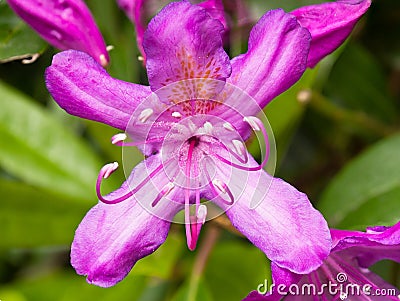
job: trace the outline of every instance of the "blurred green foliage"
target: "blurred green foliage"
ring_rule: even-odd
[[[2,63],[17,59],[22,60],[20,59],[27,60],[24,62],[29,62],[29,60],[34,60],[34,57],[43,53],[46,49],[47,45],[32,29],[16,16],[4,1],[0,3],[0,62]]]
[[[217,227],[220,234],[200,276],[194,274],[194,267],[199,259],[199,250],[190,253],[185,246],[183,227],[174,225],[167,242],[152,255],[140,261],[127,278],[115,287],[106,290],[89,285],[69,267],[69,247],[76,227],[88,209],[96,203],[94,188],[97,172],[103,163],[122,160],[121,150],[110,145],[109,138],[117,132],[109,127],[69,116],[56,107],[45,89],[43,74],[55,51],[12,14],[3,0],[0,4],[0,61],[31,56],[36,53],[42,54],[33,64],[24,65],[18,60],[0,65],[0,297],[4,301],[97,300],[182,301],[239,300],[269,277],[268,261],[261,252],[236,234],[208,222],[200,240],[200,246],[207,243],[207,232]],[[396,0],[376,0],[347,43],[312,70],[308,70],[297,84],[279,97],[265,110],[274,131],[278,152],[277,176],[284,178],[309,195],[316,207],[321,210],[332,227],[362,229],[367,225],[392,224],[400,219],[400,138],[399,134],[400,108],[400,2]],[[114,45],[108,70],[112,76],[131,82],[146,83],[146,72],[139,60],[133,27],[113,0],[96,1],[88,0],[89,5],[108,44]],[[246,49],[246,35],[256,19],[268,9],[279,7],[290,10],[300,6],[321,1],[276,1],[248,0],[249,16],[241,26],[234,25],[231,31],[229,53],[238,54]],[[400,282],[399,266],[386,262],[375,268],[389,281]],[[125,179],[122,170],[106,182],[105,192],[115,188]],[[132,166],[143,158],[136,151],[129,159]],[[306,90],[310,97],[301,103],[297,97]]]

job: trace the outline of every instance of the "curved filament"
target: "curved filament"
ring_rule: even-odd
[[[118,165],[114,163],[105,165],[100,171],[96,183],[96,194],[100,201],[106,204],[116,204],[126,200],[131,197],[141,189],[144,185],[148,183],[148,181],[159,173],[163,168],[167,164],[172,161],[172,157],[171,159],[167,160],[164,164],[162,163],[156,168],[143,180],[133,189],[129,191],[125,194],[114,199],[107,199],[102,196],[101,191],[101,186],[102,180],[106,178],[117,169]]]
[[[268,136],[266,129],[264,125],[260,119],[254,116],[248,116],[243,119],[243,120],[248,123],[252,128],[255,131],[261,131],[264,140],[265,146],[265,155],[263,160],[260,165],[262,169],[267,163],[269,158],[270,152],[270,148]]]
[[[260,170],[267,164],[270,152],[270,147],[268,141],[268,135],[266,130],[265,127],[261,121],[261,120],[256,117],[252,116],[249,116],[244,118],[244,122],[245,120],[251,127],[254,131],[261,131],[265,144],[266,148],[266,152],[263,160],[259,166],[250,167],[237,164],[228,160],[224,158],[218,154],[215,153],[211,154],[220,160],[220,161],[233,167],[236,168],[247,171],[256,171]],[[243,163],[247,163],[245,162],[239,159],[236,154],[235,154],[230,150],[229,149],[230,153],[234,155],[236,159]],[[247,155],[247,151],[246,154]]]
[[[227,185],[223,182],[218,179],[216,179],[212,180],[210,175],[207,170],[207,168],[203,168],[206,175],[208,182],[208,183],[212,190],[215,195],[219,196],[222,201],[229,206],[234,204],[234,197],[231,191]],[[227,194],[230,200],[229,201],[219,195],[222,193]]]
[[[120,133],[115,135],[111,138],[111,142],[113,145],[120,146],[137,146],[154,143],[161,142],[165,139],[163,137],[159,137],[143,141],[133,142],[123,142],[127,139],[127,135],[124,133]]]

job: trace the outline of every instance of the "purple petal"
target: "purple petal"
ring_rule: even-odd
[[[367,228],[367,232],[341,230],[335,229],[331,229],[331,235],[334,242],[334,250],[337,251],[345,249],[353,246],[357,246],[365,244],[368,245],[380,245],[395,246],[400,245],[400,222],[391,227],[379,227]]]
[[[46,84],[49,91],[57,103],[65,110],[69,113],[76,116],[101,122],[123,130],[125,130],[132,114],[139,103],[151,93],[149,87],[129,83],[111,78],[104,69],[88,55],[82,52],[71,50],[55,55],[51,66],[46,69]]]
[[[393,226],[394,227],[387,228],[383,231],[375,231],[370,229],[366,232],[348,231],[331,229],[332,240],[337,241],[333,250],[335,252],[340,252],[350,257],[356,258],[361,266],[366,268],[383,259],[388,259],[400,262],[400,222]]]
[[[349,35],[357,22],[370,6],[371,0],[343,0],[341,1],[313,5],[300,8],[291,12],[298,20],[301,25],[310,31],[312,39],[308,60],[307,67],[314,67],[320,60],[340,46]]]
[[[368,229],[367,228],[367,233],[370,234],[369,239],[386,245],[400,245],[400,222],[398,222],[398,223],[391,227],[376,227]]]
[[[143,43],[147,58],[147,68],[150,85],[153,91],[154,91],[170,83],[185,79],[198,78],[210,78],[220,80],[224,80],[230,75],[231,69],[228,56],[223,49],[221,36],[224,29],[220,22],[212,18],[203,8],[193,5],[185,1],[170,3],[157,15],[151,21],[145,34]]]
[[[373,296],[373,300],[376,301],[388,301],[399,300],[398,296],[400,295],[400,290],[396,287],[386,281],[376,274],[368,270],[364,270],[363,273],[366,278],[372,283],[375,288],[379,288],[381,294],[383,292],[388,292],[390,291],[395,294],[391,294],[392,296],[386,295],[388,296]],[[359,299],[360,300],[367,301],[371,300],[370,297],[369,298]],[[371,289],[371,292],[374,293],[374,289]]]
[[[280,267],[273,262],[271,263],[272,275],[274,283],[274,290],[266,295],[261,295],[256,291],[251,292],[245,301],[264,301],[278,300],[284,296],[291,284],[296,284],[298,288],[314,285],[317,292],[324,287],[321,285],[327,285],[331,283],[338,285],[347,285],[347,284],[363,286],[366,285],[371,285],[371,293],[374,294],[376,289],[395,289],[396,297],[400,292],[398,289],[386,282],[377,275],[369,271],[368,267],[380,260],[385,259],[389,259],[400,262],[400,253],[399,240],[400,222],[392,227],[375,227],[367,229],[367,233],[357,231],[337,230],[333,229],[331,230],[334,247],[330,255],[318,269],[307,275],[298,275]],[[303,295],[288,295],[283,300],[300,301],[315,301],[318,295],[312,294]],[[339,300],[339,292],[335,293],[325,289],[324,300]],[[372,300],[370,296],[363,294],[358,296],[352,295],[351,300]],[[389,297],[379,297],[375,295],[373,299],[374,300],[395,300]],[[338,281],[338,274],[346,275],[345,281]],[[278,285],[283,285],[282,294],[277,291]]]
[[[268,104],[272,99],[287,89],[299,79],[305,70],[311,37],[308,31],[300,26],[295,18],[279,9],[267,12],[252,29],[249,40],[247,53],[241,55],[235,58],[231,61],[232,67],[232,75],[229,82],[237,86],[246,92],[256,100],[261,108]],[[244,102],[238,110],[246,115],[254,115],[258,112],[249,112]]]
[[[79,0],[66,0],[62,1],[44,0],[7,0],[8,3],[12,9],[44,39],[57,48],[62,50],[73,49],[86,52],[95,58],[97,62],[104,66],[108,64],[109,58],[103,38],[89,10],[83,1]]]
[[[205,8],[208,13],[215,19],[219,20],[223,25],[226,31],[227,29],[228,31],[227,21],[226,23],[224,7],[222,1],[223,0],[207,0],[197,4],[201,7]]]
[[[351,254],[358,259],[360,266],[365,267],[369,267],[378,262],[385,259],[395,261],[400,263],[400,244],[396,245],[389,246],[379,245],[381,246],[375,245],[376,246],[371,245],[369,246],[366,244],[365,246],[355,247],[350,248],[344,251]]]
[[[216,177],[228,185],[236,202],[230,207],[223,202],[216,200],[217,204],[225,210],[233,225],[249,239],[252,243],[263,251],[269,259],[278,265],[291,271],[302,274],[315,270],[329,254],[331,246],[331,239],[327,223],[319,212],[313,208],[306,195],[282,180],[272,177],[262,170],[248,172],[233,168],[224,163],[220,163],[217,167],[218,169]],[[256,162],[249,156],[248,166],[257,166]]]
[[[161,173],[150,181],[136,194],[125,201],[112,205],[100,203],[93,207],[86,215],[76,231],[71,250],[71,263],[79,275],[87,275],[87,281],[98,286],[107,287],[111,286],[122,280],[138,260],[154,252],[166,239],[170,225],[168,221],[182,208],[182,204],[160,200],[158,205],[152,208],[152,214],[142,206],[152,203],[157,196],[159,188],[154,186],[169,181],[165,174]],[[146,178],[148,172],[155,169],[160,163],[159,158],[151,157],[134,168],[130,177],[121,188],[107,196],[108,199],[121,197]]]

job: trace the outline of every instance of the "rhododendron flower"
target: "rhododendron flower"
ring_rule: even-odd
[[[299,275],[281,268],[272,262],[272,273],[275,284],[271,294],[263,296],[254,291],[243,301],[268,301],[279,300],[285,296],[284,300],[299,300],[303,301],[324,300],[377,300],[387,301],[399,299],[400,290],[385,281],[368,269],[372,265],[381,260],[387,259],[400,262],[400,222],[391,227],[384,227],[380,226],[367,228],[366,232],[339,230],[331,229],[333,243],[330,255],[318,269],[306,275]],[[312,293],[291,295],[288,289],[292,285],[296,285],[300,293],[305,286],[316,288],[309,291]],[[281,288],[278,293],[279,284]]]
[[[331,242],[329,230],[321,214],[312,207],[306,195],[282,180],[274,178],[263,170],[268,156],[259,165],[247,151],[244,142],[253,131],[261,134],[268,147],[268,136],[263,124],[255,115],[276,96],[286,90],[298,80],[306,69],[311,37],[309,31],[301,26],[294,16],[279,9],[267,12],[254,27],[250,34],[247,52],[231,60],[222,47],[223,25],[200,6],[181,1],[169,4],[151,21],[144,35],[143,46],[147,56],[146,65],[150,87],[124,82],[110,77],[105,70],[86,54],[78,51],[67,51],[56,55],[46,73],[47,87],[58,104],[70,114],[105,123],[126,132],[115,135],[111,142],[117,145],[139,147],[147,158],[135,167],[125,183],[117,190],[106,196],[100,193],[101,182],[117,168],[117,163],[106,164],[100,171],[96,187],[100,202],[89,211],[76,231],[71,253],[71,262],[79,274],[86,275],[88,282],[104,287],[111,286],[125,277],[137,260],[155,251],[166,239],[171,222],[176,213],[184,208],[187,243],[190,250],[195,248],[201,227],[207,218],[207,207],[200,199],[210,200],[224,210],[234,226],[259,248],[278,266],[299,274],[305,274],[317,269],[329,253]]]
[[[44,39],[49,43],[60,50],[73,49],[83,51],[89,54],[98,62],[105,67],[109,63],[109,58],[103,38],[89,10],[84,1],[80,0],[7,0],[10,7],[29,25]]]

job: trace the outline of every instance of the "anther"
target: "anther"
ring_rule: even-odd
[[[229,131],[233,131],[231,132],[235,131],[235,130],[231,123],[227,122],[226,121],[223,125],[223,127]]]
[[[255,131],[261,131],[261,129],[260,122],[262,125],[262,122],[257,117],[251,116],[247,116],[243,118],[243,121],[247,122],[252,128]]]
[[[166,196],[172,191],[175,186],[172,182],[169,182],[169,183],[165,185],[161,191],[161,195],[162,193],[165,197]]]
[[[196,215],[198,223],[204,224],[207,214],[207,207],[205,205],[201,204],[199,207]]]
[[[171,115],[173,116],[171,117],[177,118],[181,118],[182,116],[180,112],[176,111],[174,111]]]
[[[238,140],[234,139],[233,141],[232,139],[232,142],[238,155],[243,156],[244,156],[245,152],[245,148],[242,142]]]
[[[197,126],[195,124],[192,120],[188,120],[188,121],[187,125],[191,132],[193,133],[197,131]]]
[[[105,164],[107,165],[103,166],[100,172],[100,173],[102,176],[102,178],[107,179],[119,166],[118,162],[112,162],[114,163]]]
[[[100,62],[103,67],[106,67],[108,64],[108,60],[107,60],[105,55],[103,54],[102,53],[99,57]]]
[[[109,52],[114,49],[114,46],[113,45],[110,45],[106,46],[107,53],[108,52]]]
[[[228,201],[223,198],[221,199],[228,205],[232,205],[234,202],[234,197],[231,191],[227,185],[225,183],[218,179],[214,179],[213,181],[212,179],[212,186],[216,187],[215,188],[214,188],[215,193],[216,191],[215,189],[216,188],[221,192],[224,194],[227,194],[230,200]]]
[[[226,184],[222,182],[222,181],[218,179],[214,179],[212,182],[212,183],[220,192],[225,193],[226,193],[226,188],[225,190]]]
[[[145,122],[150,118],[154,111],[152,110],[154,109],[148,108],[146,109],[145,109],[140,113],[139,118],[138,118],[140,122],[144,123]]]
[[[126,200],[131,197],[146,185],[149,181],[151,179],[155,176],[168,164],[173,160],[169,159],[163,164],[161,164],[156,168],[144,179],[133,189],[130,189],[123,195],[113,199],[107,199],[102,196],[100,189],[101,184],[103,179],[108,178],[111,174],[113,172],[119,167],[117,162],[107,164],[101,168],[96,183],[96,193],[100,201],[106,204],[116,204]]]
[[[213,129],[213,126],[210,122],[206,121],[203,126],[207,134],[208,132],[210,135]]]
[[[166,196],[174,189],[175,185],[171,182],[170,182],[164,186],[161,190],[160,192],[152,203],[152,207],[155,207],[162,198]]]
[[[139,56],[137,57],[138,61],[144,62],[142,61],[144,61],[144,57],[143,56]]]
[[[127,139],[127,135],[124,133],[119,133],[115,135],[111,138],[111,143],[114,144],[114,145],[119,143],[122,142]]]

